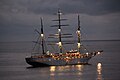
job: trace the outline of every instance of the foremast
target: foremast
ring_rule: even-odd
[[[41,42],[42,50],[42,54],[45,54],[44,43],[44,36],[43,25],[42,18],[40,18],[41,22],[41,33],[40,34],[41,38]]]
[[[77,36],[78,40],[77,45],[78,51],[80,54],[81,42],[81,38],[80,25],[80,16],[78,14],[78,23]]]

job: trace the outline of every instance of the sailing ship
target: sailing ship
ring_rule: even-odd
[[[33,55],[29,56],[28,55],[25,59],[28,64],[34,66],[58,66],[69,65],[84,64],[88,64],[88,61],[93,57],[101,53],[102,52],[103,52],[102,50],[98,51],[89,52],[89,51],[85,49],[87,48],[82,48],[83,46],[83,44],[81,44],[81,33],[80,18],[78,14],[78,27],[76,31],[77,37],[77,44],[76,42],[77,49],[70,50],[65,52],[63,52],[63,45],[66,44],[74,44],[74,42],[66,42],[62,41],[62,37],[67,38],[71,37],[71,34],[63,34],[62,31],[62,26],[68,26],[66,25],[62,25],[61,22],[62,21],[67,19],[62,19],[61,16],[62,14],[60,10],[58,10],[57,14],[58,18],[57,20],[53,20],[53,21],[57,21],[58,23],[58,25],[51,26],[53,27],[57,27],[57,34],[51,34],[50,37],[51,38],[55,37],[59,39],[58,40],[57,43],[50,43],[47,45],[57,45],[59,49],[59,52],[53,52],[55,53],[51,52],[45,50],[45,44],[46,46],[45,42],[46,42],[45,40],[43,26],[42,17],[41,20],[41,31],[35,30],[39,33],[39,37],[38,39],[35,43],[35,47],[37,45],[41,46],[42,51],[41,52],[37,52],[38,53],[40,53],[36,55],[36,52],[33,53]],[[82,49],[84,50],[81,53],[81,49]],[[33,48],[33,49],[34,50],[36,47]],[[42,52],[42,56],[41,54]]]

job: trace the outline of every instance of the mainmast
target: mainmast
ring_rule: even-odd
[[[44,49],[44,36],[43,25],[42,18],[40,18],[41,20],[41,33],[40,34],[41,38],[41,42],[42,50],[42,54],[45,54]]]
[[[56,25],[50,26],[53,27],[57,27],[58,29],[58,30],[57,34],[51,34],[49,38],[58,38],[58,40],[57,44],[59,48],[59,52],[60,54],[63,53],[63,44],[72,44],[69,42],[62,42],[62,38],[71,38],[72,36],[70,35],[73,35],[68,33],[64,34],[63,35],[61,28],[62,30],[62,26],[69,26],[67,25],[63,25],[61,22],[65,20],[68,20],[66,19],[62,19],[61,16],[62,14],[60,10],[59,9],[57,13],[58,19],[57,20],[53,20],[53,21],[57,21],[59,23]],[[55,45],[53,44],[55,43],[51,44],[49,45]]]
[[[78,52],[80,52],[81,42],[80,38],[81,38],[80,25],[80,16],[78,14],[78,27],[77,31],[78,43],[77,41]]]

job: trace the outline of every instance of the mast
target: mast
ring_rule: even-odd
[[[59,41],[58,46],[59,44],[60,53],[62,53],[62,46],[61,33],[61,17],[60,17],[62,13],[61,14],[60,10],[58,10],[58,35]]]
[[[41,35],[40,33],[41,38],[41,42],[42,50],[42,54],[45,54],[44,49],[44,36],[43,25],[42,18],[40,18],[41,20]]]
[[[63,51],[63,44],[70,44],[70,42],[68,43],[62,42],[62,38],[71,38],[72,36],[70,35],[73,35],[68,33],[64,34],[61,32],[62,30],[61,31],[62,27],[66,26],[70,26],[67,24],[63,25],[61,22],[65,20],[68,20],[66,19],[62,19],[61,16],[62,14],[59,8],[57,14],[58,19],[57,20],[53,20],[53,21],[57,21],[59,23],[56,25],[50,26],[53,27],[57,27],[58,29],[58,30],[57,34],[52,34],[48,35],[51,36],[47,38],[57,38],[58,40],[58,42],[56,44],[58,45],[59,49],[59,51],[60,55]],[[52,44],[48,44],[51,45],[55,45],[54,43]]]
[[[78,52],[80,52],[81,42],[81,38],[80,25],[80,16],[78,14],[78,27],[77,31],[78,43],[77,41]]]

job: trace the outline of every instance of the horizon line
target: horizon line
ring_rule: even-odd
[[[120,41],[120,39],[104,39],[102,40],[80,40],[83,41]],[[0,43],[5,42],[32,42],[32,40],[26,40],[22,41],[0,41]],[[78,40],[74,40],[72,41],[76,41]],[[71,41],[73,40],[68,40]],[[47,42],[49,42],[48,40]],[[64,41],[63,40],[63,42],[64,42]]]

